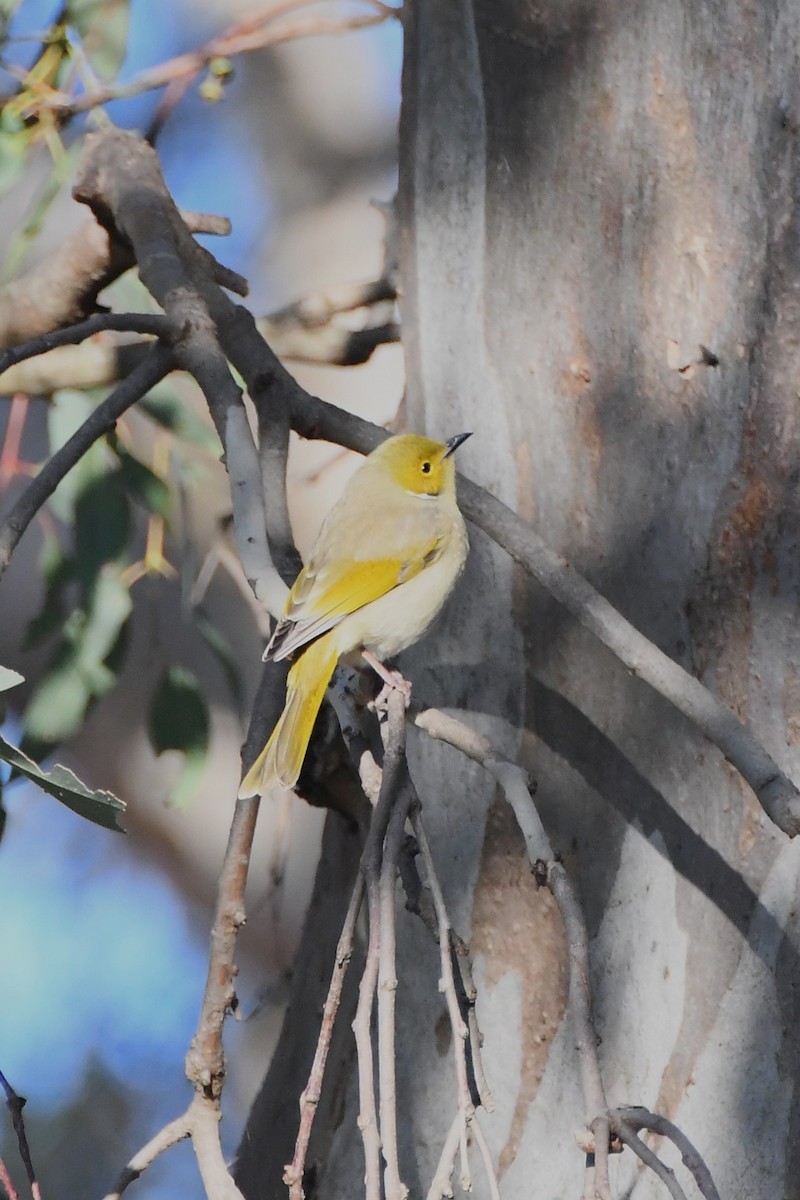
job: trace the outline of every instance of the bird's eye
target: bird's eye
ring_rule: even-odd
[[[428,460],[421,463],[421,471],[426,474],[430,473],[431,469],[431,464]]]

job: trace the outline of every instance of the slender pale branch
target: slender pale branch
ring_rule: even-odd
[[[395,1023],[396,995],[397,991],[395,903],[399,856],[407,817],[414,796],[403,759],[400,769],[405,777],[401,781],[387,829],[379,882],[379,920],[380,924],[378,990],[378,1033],[380,1125],[383,1155],[386,1166],[384,1183],[386,1200],[405,1200],[409,1189],[403,1184],[400,1174],[397,1138],[397,1113]],[[398,726],[398,735],[404,747],[404,697],[396,692],[389,696],[389,724]]]
[[[300,1121],[292,1163],[286,1166],[283,1178],[289,1190],[290,1200],[304,1200],[303,1181],[306,1159],[311,1132],[319,1101],[336,1017],[338,1013],[345,976],[351,959],[356,922],[362,906],[364,893],[364,877],[359,871],[354,887],[337,947],[333,971],[323,1010],[322,1020],[314,1058],[306,1086],[299,1100]]]
[[[119,1200],[129,1185],[137,1180],[146,1169],[163,1153],[181,1141],[191,1137],[192,1127],[189,1110],[164,1127],[131,1158],[123,1170],[113,1190],[106,1195],[104,1200]]]

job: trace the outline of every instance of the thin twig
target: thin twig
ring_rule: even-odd
[[[445,1197],[452,1196],[451,1179],[459,1146],[463,1124],[463,1118],[460,1108],[454,1118],[449,1130],[435,1171],[433,1180],[427,1193],[426,1200],[441,1200]]]
[[[171,350],[161,343],[153,347],[148,356],[90,415],[87,419],[60,449],[56,451],[15,503],[0,527],[0,579],[7,568],[17,544],[33,518],[66,474],[98,439],[113,428],[118,418],[171,370],[174,362]]]
[[[174,1145],[191,1136],[192,1128],[189,1111],[187,1111],[164,1127],[143,1147],[133,1156],[122,1171],[114,1189],[105,1196],[104,1200],[119,1200],[127,1188],[132,1183],[163,1153]]]
[[[8,369],[23,361],[43,354],[57,347],[79,343],[103,331],[128,332],[151,335],[168,340],[174,331],[171,322],[163,314],[113,313],[99,313],[79,323],[45,333],[21,345],[11,348],[0,353],[0,377]]]
[[[300,1121],[292,1163],[286,1166],[283,1178],[289,1189],[290,1200],[304,1200],[303,1182],[307,1152],[313,1124],[319,1102],[333,1030],[341,999],[342,989],[352,953],[354,933],[364,894],[364,877],[359,871],[337,946],[333,971],[323,1011],[321,1026],[314,1058],[306,1086],[299,1100]]]
[[[0,1157],[0,1183],[6,1192],[7,1200],[19,1200],[18,1194],[15,1188],[5,1163]]]
[[[414,794],[407,776],[399,788],[386,833],[379,885],[379,919],[380,925],[378,991],[378,1031],[380,1127],[385,1170],[385,1200],[405,1200],[409,1190],[401,1181],[397,1140],[397,1109],[395,1031],[395,1012],[397,988],[395,903],[399,856],[406,821]],[[404,697],[397,692],[389,696],[389,724],[398,723],[401,731],[399,735],[404,740]]]
[[[684,1164],[693,1176],[699,1189],[706,1200],[720,1200],[720,1196],[707,1165],[691,1141],[673,1122],[644,1108],[636,1106],[617,1108],[609,1114],[613,1130],[623,1137],[617,1122],[622,1120],[632,1131],[646,1129],[657,1135],[670,1139],[679,1151]]]
[[[616,1131],[621,1141],[631,1149],[644,1164],[652,1170],[668,1189],[674,1200],[688,1200],[685,1193],[678,1182],[673,1170],[666,1165],[661,1160],[638,1136],[625,1121],[619,1119],[616,1123]]]
[[[198,50],[172,58],[146,70],[127,83],[105,85],[77,97],[57,92],[52,94],[39,106],[57,111],[62,118],[75,115],[116,99],[129,98],[179,82],[190,83],[216,59],[233,57],[303,37],[340,34],[377,25],[398,14],[387,5],[371,4],[372,13],[327,20],[319,17],[297,21],[272,30],[271,23],[301,7],[308,7],[315,0],[287,0],[259,13],[237,21]]]
[[[29,1183],[33,1200],[41,1200],[41,1194],[34,1167],[26,1132],[24,1119],[22,1114],[26,1099],[18,1094],[0,1070],[0,1085],[5,1093],[7,1105],[10,1111],[13,1125],[17,1138],[20,1157],[24,1166]]]
[[[381,1194],[380,1149],[380,1134],[375,1097],[375,1076],[371,1032],[371,1021],[378,974],[380,926],[376,918],[370,921],[366,960],[359,988],[359,998],[355,1017],[352,1026],[356,1042],[358,1072],[359,1102],[358,1127],[361,1133],[365,1158],[365,1200],[380,1200]],[[373,895],[373,913],[377,909],[376,900]],[[369,901],[370,889],[367,885],[367,895]]]
[[[382,1132],[375,1101],[375,1074],[371,1035],[371,1022],[380,969],[381,941],[382,934],[380,885],[384,843],[392,814],[407,776],[405,769],[405,707],[403,697],[398,693],[390,693],[387,726],[388,732],[380,791],[372,816],[362,858],[362,873],[364,877],[368,904],[369,932],[366,961],[359,990],[359,999],[353,1027],[357,1048],[359,1086],[359,1114],[358,1123],[364,1145],[366,1200],[380,1200],[381,1190],[380,1149]]]

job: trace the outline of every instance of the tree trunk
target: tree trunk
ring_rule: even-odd
[[[499,0],[417,0],[407,6],[400,163],[400,208],[409,426],[443,437],[471,428],[476,435],[459,453],[462,470],[511,505],[641,630],[730,704],[793,778],[800,778],[800,587],[797,400],[800,270],[797,222],[800,10],[793,1],[557,0],[521,5]],[[590,934],[591,977],[604,1078],[610,1104],[643,1104],[673,1119],[703,1153],[723,1197],[800,1196],[797,862],[800,851],[769,823],[746,785],[714,748],[516,569],[486,538],[474,531],[468,572],[437,631],[403,663],[421,701],[449,706],[521,758],[537,778],[539,811],[581,894]],[[497,1103],[481,1120],[500,1170],[503,1200],[561,1196],[581,1194],[583,1160],[572,1135],[587,1121],[566,997],[566,958],[560,918],[548,892],[537,892],[512,818],[483,771],[417,734],[409,753],[454,925],[473,947],[485,1068]],[[398,1073],[402,1175],[413,1196],[425,1195],[455,1110],[454,1076],[435,947],[417,920],[399,914]],[[360,1195],[364,1168],[352,1079],[329,1155],[319,1166],[318,1196]],[[663,1186],[626,1151],[611,1166],[614,1195],[663,1196]],[[473,1196],[489,1194],[476,1156]]]

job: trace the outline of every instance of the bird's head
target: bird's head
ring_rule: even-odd
[[[370,457],[386,471],[392,479],[408,493],[423,497],[455,493],[455,468],[453,460],[454,451],[472,434],[462,433],[443,443],[417,435],[399,435],[387,439]]]

